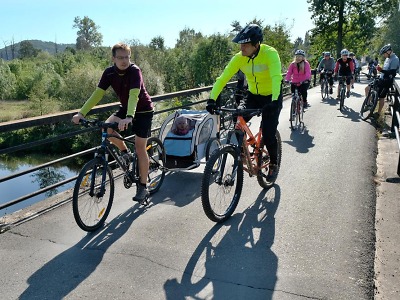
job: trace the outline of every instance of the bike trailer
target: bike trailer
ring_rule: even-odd
[[[188,170],[199,166],[201,161],[205,156],[208,143],[219,136],[219,120],[218,116],[209,114],[207,111],[191,110],[186,110],[182,109],[168,116],[161,126],[160,131],[159,138],[163,143],[166,155],[166,162],[165,166],[170,169],[186,169]],[[181,118],[185,118],[187,123],[188,128],[184,131],[177,130],[178,125],[177,123],[183,119]]]

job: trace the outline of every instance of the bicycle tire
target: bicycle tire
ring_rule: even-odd
[[[325,99],[327,99],[329,96],[329,85],[327,80],[325,83],[325,87],[324,91],[325,95]]]
[[[321,84],[321,95],[323,100],[324,100],[328,97],[327,96],[325,93],[326,87],[326,83],[324,79]]]
[[[361,119],[365,121],[369,118],[371,117],[374,112],[377,105],[377,100],[378,96],[376,91],[375,90],[371,90],[370,92],[364,100],[360,111],[360,115]]]
[[[298,104],[298,108],[297,110],[298,114],[298,118],[299,126],[300,126],[302,122],[303,124],[304,114],[304,103],[301,99]]]
[[[295,130],[297,128],[298,122],[297,104],[297,101],[293,100],[292,100],[291,104],[290,115],[290,125],[292,130]]]
[[[237,207],[241,194],[243,186],[244,174],[243,167],[237,156],[237,152],[235,146],[229,145],[223,145],[222,147],[212,153],[205,167],[201,187],[201,198],[203,210],[208,218],[212,221],[219,223],[223,222],[231,216]],[[233,179],[233,173],[236,166],[236,175]]]
[[[345,88],[341,88],[340,95],[340,108],[339,106],[340,111],[342,111],[344,106],[344,101],[346,94],[345,96],[346,91]]]
[[[260,172],[257,176],[257,180],[260,186],[265,189],[268,189],[273,186],[277,178],[277,177],[272,181],[268,181],[266,177],[267,176],[269,172],[269,168],[263,169],[261,169],[261,166],[266,163],[270,164],[269,163],[270,158],[267,150],[264,146],[263,142],[261,142],[261,148],[264,149],[260,153],[258,159],[258,167],[260,168]],[[280,133],[277,129],[276,134],[277,143],[278,161],[278,167],[277,174],[279,175],[282,157],[282,140],[280,134]]]
[[[73,215],[78,226],[83,230],[89,232],[95,231],[103,225],[110,212],[114,196],[114,179],[112,169],[103,161],[101,159],[95,158],[84,165],[77,178],[74,189],[72,202],[73,206]],[[101,184],[105,184],[105,190],[103,195],[100,194]],[[90,194],[92,183],[94,188],[93,195]]]
[[[147,147],[146,145],[147,152],[149,159],[149,169],[147,181],[148,181],[148,189],[151,194],[157,192],[160,188],[164,180],[166,171],[165,166],[166,160],[166,156],[164,147],[160,139],[156,137],[150,137],[147,141]]]
[[[219,139],[215,137],[209,140],[206,146],[205,157],[207,162],[209,160],[210,156],[216,149],[220,148],[222,144],[221,143],[220,139]]]

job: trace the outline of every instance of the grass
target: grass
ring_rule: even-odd
[[[0,100],[0,122],[6,122],[8,121],[17,120],[34,116],[31,109],[30,108],[30,104],[28,100]]]

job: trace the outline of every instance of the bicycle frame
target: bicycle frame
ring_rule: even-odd
[[[234,131],[229,131],[227,139],[227,143],[232,145],[231,140],[232,136],[234,133],[239,144],[235,145],[237,153],[244,162],[243,166],[243,170],[247,172],[251,177],[257,175],[260,169],[265,168],[269,165],[268,164],[264,164],[258,167],[258,162],[260,151],[264,151],[261,149],[262,135],[262,122],[260,123],[259,130],[254,136],[243,116],[238,116]],[[255,150],[250,154],[249,147],[251,147]],[[239,145],[242,145],[242,151]]]

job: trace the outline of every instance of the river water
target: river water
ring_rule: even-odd
[[[75,166],[55,165],[48,167],[0,183],[0,204],[4,204],[11,201],[19,198],[43,188],[69,178],[78,174],[80,168]],[[0,178],[14,174],[23,171],[57,158],[46,158],[34,156],[19,158],[6,156],[8,157],[0,157]],[[0,210],[0,217],[14,212],[38,202],[58,193],[66,190],[74,186],[74,180],[64,185],[40,194],[4,209]]]

